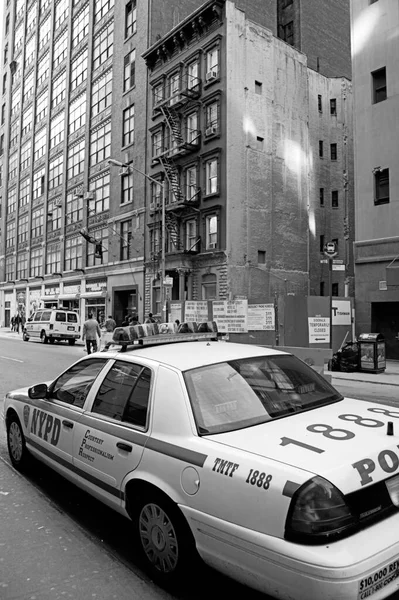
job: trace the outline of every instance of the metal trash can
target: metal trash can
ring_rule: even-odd
[[[358,339],[359,353],[359,370],[363,372],[379,373],[385,371],[386,367],[385,340],[382,334],[378,333],[364,333],[359,335]]]

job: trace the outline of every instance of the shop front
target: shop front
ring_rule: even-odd
[[[91,280],[86,281],[85,291],[81,294],[81,298],[84,299],[85,306],[84,307],[84,320],[87,320],[89,314],[91,313],[95,319],[99,322],[100,326],[105,322],[106,316],[107,282],[105,278],[100,280]]]
[[[42,303],[41,298],[42,294],[40,286],[39,288],[35,288],[29,289],[28,303],[27,312],[27,316],[29,317],[39,309],[42,307],[41,301]]]
[[[41,298],[44,308],[58,308],[58,300],[60,292],[60,288],[59,284],[55,285],[46,285],[45,287],[44,294]]]
[[[5,327],[10,327],[12,315],[13,317],[15,312],[14,303],[14,295],[12,291],[8,292],[6,291],[4,295],[4,323]]]
[[[62,293],[58,296],[59,308],[63,308],[67,310],[74,311],[80,315],[80,308],[81,286],[79,283],[74,282],[72,283],[64,283]]]

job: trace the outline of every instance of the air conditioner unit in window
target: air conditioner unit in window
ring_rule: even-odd
[[[206,73],[206,81],[209,82],[214,80],[217,79],[218,74],[216,70],[215,72],[214,70]]]
[[[205,135],[208,136],[212,135],[217,133],[218,129],[217,125],[213,125],[211,126],[206,128]]]
[[[215,249],[217,247],[217,243],[215,242],[211,242],[209,243],[208,244],[208,249]]]
[[[92,192],[86,192],[84,195],[84,199],[87,200],[94,200],[95,198],[95,194],[92,190]]]
[[[55,198],[53,201],[54,208],[55,207],[62,207],[63,203],[63,202],[62,198]]]

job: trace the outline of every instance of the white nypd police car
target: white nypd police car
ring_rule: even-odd
[[[11,463],[17,468],[29,465],[30,453],[134,522],[138,546],[152,575],[164,583],[172,582],[193,565],[198,554],[208,564],[241,582],[279,599],[312,600],[379,600],[392,594],[399,585],[399,411],[379,404],[344,398],[310,367],[291,355],[271,349],[212,340],[214,333],[185,335],[199,340],[176,343],[184,336],[169,334],[144,339],[147,345],[111,349],[79,360],[49,385],[41,384],[7,393],[4,412]],[[134,328],[120,328],[114,333],[125,345]]]

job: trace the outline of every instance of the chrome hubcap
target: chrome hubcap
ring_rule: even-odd
[[[22,434],[20,428],[16,422],[12,422],[9,429],[9,443],[10,451],[15,461],[18,462],[21,460],[23,449]]]
[[[146,504],[142,510],[139,519],[139,529],[141,541],[147,558],[155,568],[164,573],[170,573],[174,571],[177,565],[178,559],[178,543],[176,533],[172,523],[166,513],[157,504]]]

